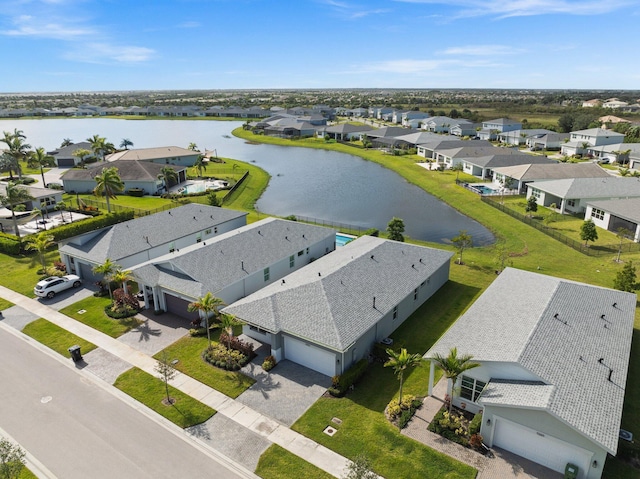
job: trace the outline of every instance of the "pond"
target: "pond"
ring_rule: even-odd
[[[201,149],[215,150],[218,155],[256,164],[271,174],[272,180],[256,206],[261,212],[280,216],[295,215],[361,227],[384,230],[391,217],[403,218],[407,236],[426,241],[446,243],[461,230],[467,230],[477,246],[494,242],[494,236],[479,223],[465,216],[384,167],[351,155],[323,150],[247,143],[243,140],[231,136],[231,131],[243,123],[234,121],[230,122],[193,120],[134,120],[90,118],[86,119],[66,119],[20,120],[0,120],[0,131],[23,130],[30,145],[52,150],[58,147],[65,137],[77,142],[98,134],[118,146],[124,138],[130,139],[136,148],[160,146],[175,146],[186,147],[193,142]],[[434,174],[424,170],[415,174]]]

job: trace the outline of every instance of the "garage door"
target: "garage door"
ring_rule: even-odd
[[[193,312],[188,312],[188,305],[190,302],[172,295],[165,294],[165,300],[168,313],[169,312],[188,319],[191,320],[199,318],[199,314],[197,311]]]
[[[285,358],[326,375],[331,376],[335,375],[335,356],[332,352],[325,351],[315,346],[293,338],[284,336],[284,354]]]
[[[56,160],[59,167],[71,167],[75,166],[75,162],[73,158],[60,158]]]
[[[86,284],[90,284],[94,282],[100,281],[103,279],[103,275],[93,273],[93,266],[85,263],[80,262],[76,259],[76,265],[79,265],[80,270],[80,274],[79,274],[85,283]]]
[[[550,436],[538,432],[505,419],[496,417],[493,445],[499,447],[556,471],[564,473],[567,462],[574,464],[580,468],[579,478],[586,478],[585,471],[588,471],[591,463],[592,453],[586,450]]]

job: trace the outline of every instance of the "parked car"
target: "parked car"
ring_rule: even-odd
[[[55,276],[46,278],[38,282],[34,289],[34,295],[41,297],[52,298],[59,292],[72,288],[78,288],[81,284],[81,279],[76,275],[71,274],[60,277]]]

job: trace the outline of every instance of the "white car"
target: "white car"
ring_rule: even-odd
[[[40,297],[53,298],[56,293],[72,288],[78,288],[81,284],[81,279],[76,275],[70,274],[72,275],[66,275],[62,277],[49,277],[38,282],[34,289],[34,294]]]

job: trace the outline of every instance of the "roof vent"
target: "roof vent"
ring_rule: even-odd
[[[610,381],[612,381],[611,378],[613,371],[614,370],[610,368],[609,370],[608,381],[612,382]]]
[[[413,264],[410,266],[414,269],[416,269],[415,266],[415,264]]]
[[[373,260],[374,259],[374,255],[373,254],[369,257]]]
[[[167,214],[172,215],[172,212],[170,211],[167,212],[169,213]]]
[[[374,295],[373,300],[373,309],[376,309],[376,298]]]
[[[305,238],[306,240],[305,234],[302,234],[302,238]]]
[[[600,318],[604,320],[606,315],[604,314],[602,314]]]
[[[420,257],[419,262],[424,264],[424,262],[422,258],[421,259]]]
[[[285,279],[282,279],[282,284],[285,284]]]
[[[285,240],[289,241],[288,236],[285,236]]]
[[[260,235],[262,235],[261,231],[259,230],[256,232]]]
[[[598,359],[598,363],[603,364],[604,358],[602,357]]]
[[[321,272],[318,272],[318,276],[320,277],[321,276]]]
[[[617,308],[617,302],[614,302],[612,306],[613,308]]]
[[[206,246],[206,242],[203,242],[203,245]]]

